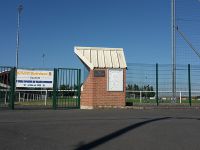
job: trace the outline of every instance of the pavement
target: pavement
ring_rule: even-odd
[[[0,110],[0,149],[3,150],[86,150],[90,149],[103,150],[163,150],[200,150],[200,109],[143,109],[139,110],[131,109],[99,109],[97,110]]]

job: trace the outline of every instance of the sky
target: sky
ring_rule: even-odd
[[[28,68],[51,68],[55,67],[76,68],[81,68],[82,64],[74,53],[74,46],[101,47],[123,48],[127,63],[143,63],[152,64],[156,63],[163,64],[171,64],[171,0],[87,0],[23,0],[22,3],[24,7],[21,16],[20,41],[19,56],[19,67]],[[17,8],[21,1],[19,0],[0,0],[0,66],[15,66],[17,21]],[[44,61],[42,55],[45,54]]]

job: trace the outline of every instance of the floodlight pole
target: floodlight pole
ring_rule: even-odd
[[[173,94],[172,99],[172,100],[175,104],[176,100],[176,6],[175,8],[176,4],[175,0],[171,0],[171,13],[172,19],[171,28],[172,32],[171,30],[172,34],[172,96]]]
[[[23,5],[21,4],[20,4],[17,9],[18,13],[17,22],[17,32],[16,47],[16,68],[18,68],[19,62],[19,56],[18,58],[19,54],[19,40],[20,26],[20,21],[21,13],[23,9]]]

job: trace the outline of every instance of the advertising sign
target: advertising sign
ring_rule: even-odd
[[[34,88],[53,88],[53,71],[41,70],[35,70],[21,69],[17,69],[16,83],[16,87]]]

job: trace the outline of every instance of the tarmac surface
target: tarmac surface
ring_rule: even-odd
[[[146,110],[120,109],[100,109],[98,110],[12,110],[0,110],[0,149],[3,150],[85,150],[89,149],[106,150],[183,150],[200,150],[200,109],[166,109],[156,110],[158,109]]]

